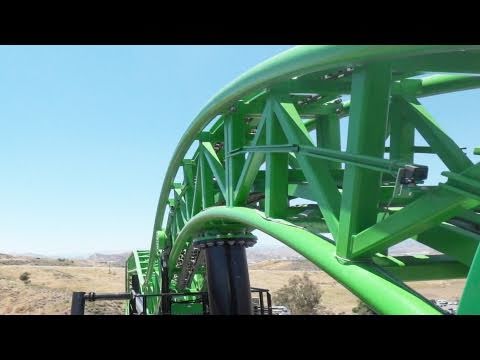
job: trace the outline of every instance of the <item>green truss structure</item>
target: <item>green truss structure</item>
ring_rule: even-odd
[[[480,314],[480,163],[474,164],[465,153],[441,128],[419,99],[430,96],[480,87],[480,46],[298,46],[278,55],[256,66],[225,87],[202,109],[180,140],[167,170],[161,191],[149,250],[133,252],[127,262],[126,290],[135,289],[142,294],[158,294],[165,291],[186,295],[208,289],[205,264],[197,260],[203,251],[194,245],[198,240],[213,241],[217,238],[253,237],[251,230],[258,229],[290,247],[322,269],[380,314],[444,314],[442,310],[404,283],[408,281],[465,278],[466,282],[457,314]],[[428,174],[428,165],[415,163],[415,154],[436,154],[449,170],[442,173],[448,181],[432,186],[423,186]],[[439,251],[442,255],[389,257],[387,248],[410,238]],[[160,296],[149,296],[147,303],[147,314],[159,314]],[[340,134],[340,121],[348,121],[348,134]],[[429,145],[417,146],[415,142],[416,131]],[[346,150],[341,149],[341,135],[346,136]]]

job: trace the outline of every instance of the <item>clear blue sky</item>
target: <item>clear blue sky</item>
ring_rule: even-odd
[[[203,105],[223,86],[254,65],[288,48],[283,46],[0,46],[0,162],[2,169],[0,180],[0,252],[32,252],[52,255],[109,251],[121,251],[148,247],[150,239],[156,205],[165,170],[179,138]],[[466,146],[472,159],[472,148],[480,145],[477,141],[480,127],[474,110],[479,98],[480,91],[467,91],[458,94],[422,100],[440,123],[459,144]],[[440,169],[438,165],[431,168],[432,178],[437,180]]]

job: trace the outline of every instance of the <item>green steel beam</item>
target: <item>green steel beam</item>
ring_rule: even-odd
[[[348,133],[347,152],[358,155],[364,155],[383,158],[384,153],[389,103],[391,76],[391,70],[389,65],[375,64],[363,68],[353,73],[352,85],[351,104]],[[372,170],[365,169],[347,163],[345,170],[340,214],[339,233],[337,243],[337,255],[347,259],[351,258],[354,246],[353,236],[376,223],[377,219],[377,211],[380,195],[381,174]]]
[[[241,116],[234,116],[234,114],[230,114],[224,118],[224,146],[226,154],[236,148],[243,146],[245,142],[245,122]],[[234,202],[234,196],[235,184],[241,173],[245,160],[243,156],[238,157],[225,157],[225,171],[226,187],[225,191],[226,193],[226,202],[228,206],[233,206]]]
[[[193,203],[194,189],[194,183],[195,161],[188,159],[190,160],[184,160],[182,165],[184,176],[184,184],[186,188],[185,190],[184,197],[186,205],[186,215],[188,219],[192,216],[190,212],[192,208]]]
[[[225,171],[221,162],[211,143],[202,143],[203,150],[203,154],[204,158],[208,164],[213,174],[220,189],[221,193],[226,200],[227,196],[226,191],[225,175]]]
[[[340,194],[334,181],[329,171],[327,163],[323,160],[311,158],[298,153],[297,159],[321,210],[331,233],[335,239],[338,231],[338,219],[340,207]],[[293,104],[289,103],[279,103],[272,99],[274,112],[278,119],[285,135],[289,142],[295,143],[301,145],[314,146],[310,138],[307,130]],[[323,176],[317,176],[320,172]]]
[[[293,154],[289,153],[288,156],[289,166],[293,169],[300,169],[300,164],[299,164],[295,154]]]
[[[476,179],[463,175],[450,172],[443,172],[440,174],[448,178],[448,183],[439,185],[442,186],[450,190],[458,193],[463,194],[474,199],[480,200],[480,181]]]
[[[451,218],[476,207],[480,204],[480,198],[472,198],[470,193],[456,190],[452,191],[453,186],[449,188],[446,186],[440,187],[428,192],[422,197],[410,204],[400,211],[355,236],[355,242],[353,251],[355,256],[365,255],[366,253],[378,251],[422,232]],[[466,169],[461,174],[468,178],[476,179],[480,179],[480,163]],[[451,181],[449,179],[447,186]]]
[[[302,73],[328,70],[333,67],[347,66],[353,63],[367,63],[373,60],[377,61],[418,56],[436,53],[446,53],[456,50],[479,50],[480,46],[425,46],[421,45],[397,46],[346,46],[342,47],[330,46],[305,46],[295,47],[262,63],[245,73],[228,85],[210,100],[197,116],[181,138],[167,169],[165,177],[160,194],[155,219],[152,240],[156,231],[161,228],[170,187],[182,160],[196,137],[210,121],[233,103],[252,93],[259,91],[275,83],[286,81]],[[149,272],[153,269],[150,265]]]
[[[176,222],[176,215],[174,209],[171,208],[170,211],[171,216],[171,220],[169,228],[168,227],[169,234],[172,240],[172,242],[175,240],[178,233],[177,228],[178,228]],[[150,264],[149,265],[150,267]]]
[[[457,217],[461,219],[472,223],[478,225],[480,225],[480,213],[479,213],[472,211],[468,211],[466,212],[461,214],[457,216]]]
[[[284,153],[267,153],[266,158],[265,183],[265,212],[267,216],[275,218],[280,218],[285,216],[289,204],[288,201],[288,154]],[[286,138],[278,121],[273,115],[271,118],[267,119],[266,126],[266,145],[272,145],[281,144],[286,142]]]
[[[480,202],[465,197],[444,189],[440,188],[428,192],[418,199],[389,217],[354,236],[353,257],[359,257],[370,253],[374,253],[418,234],[453,217],[454,216],[478,205]]]
[[[292,144],[280,144],[282,145],[245,146],[234,150],[228,155],[234,157],[240,154],[247,153],[263,152],[268,154],[271,153],[294,153],[310,157],[315,157],[333,162],[350,164],[359,167],[396,176],[399,169],[410,165],[423,166],[409,162],[390,160],[372,156],[355,154],[348,152],[323,148],[317,148],[312,146],[308,146]]]
[[[468,52],[464,51],[458,51],[446,54],[434,54],[425,56],[421,58],[411,59],[402,59],[394,62],[395,69],[402,71],[440,72],[451,73],[472,73],[480,74],[480,53],[477,51]]]
[[[434,75],[421,79],[421,85],[411,95],[417,97],[423,97],[437,95],[451,92],[475,89],[480,87],[480,76],[462,75],[447,75],[444,74],[440,75]]]
[[[435,151],[429,146],[413,146],[411,149],[413,149],[413,153],[416,154],[435,154]],[[392,151],[400,151],[398,150],[392,150],[392,147],[385,147],[385,153],[389,153]],[[407,146],[406,148],[405,146],[405,150],[407,150]],[[408,149],[410,149],[411,148],[409,146]]]
[[[341,198],[345,201],[347,188],[337,190],[338,179],[348,181],[349,176],[336,173],[339,163],[323,161],[317,154],[267,152],[266,172],[258,171],[265,158],[265,153],[253,152],[245,156],[229,157],[229,153],[238,147],[278,144],[283,132],[288,141],[306,149],[315,147],[307,132],[317,129],[317,150],[338,150],[339,139],[336,135],[340,123],[334,119],[350,115],[350,127],[358,126],[358,130],[349,132],[348,146],[353,140],[349,139],[354,133],[359,141],[371,142],[363,146],[376,154],[359,153],[348,147],[349,155],[362,155],[361,161],[374,159],[383,160],[383,152],[391,150],[390,159],[411,164],[413,153],[421,151],[438,154],[451,170],[448,182],[423,194],[413,191],[411,195],[393,199],[391,203],[405,208],[390,208],[388,217],[375,224],[377,218],[358,231],[349,231],[353,240],[352,258],[364,257],[417,234],[420,241],[431,242],[466,266],[472,261],[477,234],[457,227],[445,229],[441,222],[464,215],[467,210],[479,207],[480,199],[477,195],[480,172],[449,137],[441,131],[431,117],[414,98],[480,87],[480,76],[438,75],[421,79],[407,79],[424,66],[438,66],[444,69],[475,69],[479,65],[471,62],[480,52],[480,46],[358,46],[326,47],[308,46],[294,48],[254,68],[229,85],[213,98],[194,120],[180,141],[167,171],[160,195],[155,221],[148,268],[141,270],[146,278],[142,291],[151,292],[158,288],[158,256],[155,235],[161,230],[171,186],[174,190],[174,217],[169,215],[165,232],[173,244],[168,264],[176,261],[181,250],[190,243],[186,234],[193,234],[198,218],[203,220],[197,226],[210,228],[222,220],[242,219],[243,223],[261,230],[273,222],[275,237],[289,236],[284,242],[295,242],[294,246],[302,248],[301,253],[324,266],[327,261],[332,276],[344,283],[380,313],[395,313],[393,302],[402,303],[400,313],[413,313],[424,305],[404,304],[409,294],[421,302],[425,300],[369,262],[361,264],[355,261],[345,264],[334,258],[336,265],[331,265],[324,251],[316,251],[318,244],[328,243],[335,258],[335,245],[284,221],[286,216],[279,211],[277,220],[246,220],[242,209],[226,207],[229,211],[211,212],[214,203],[223,203],[222,196],[230,206],[245,206],[252,190],[257,192],[262,182],[269,194],[267,213],[271,216],[279,207],[274,204],[281,198],[287,199],[287,194],[298,193],[311,196],[320,208],[315,218],[319,224],[325,220],[334,238],[338,240],[338,222]],[[369,138],[371,132],[380,133],[381,129],[371,127],[368,133],[357,135],[368,129],[359,124],[358,77],[376,67],[390,67],[396,71],[402,66],[409,67],[407,72],[396,74],[388,83],[394,96],[392,107],[403,101],[399,116],[402,120],[395,122],[395,115],[385,119],[392,122],[383,134],[391,133],[391,148],[378,147]],[[376,169],[378,180],[373,201],[364,184],[353,184],[360,192],[359,197],[383,206],[386,196],[392,193],[392,187],[379,187],[382,179],[385,185],[386,174]],[[375,294],[377,300],[369,298],[376,280],[353,274],[357,266],[381,278],[377,288],[392,286],[394,295],[385,305],[380,304],[380,293]],[[202,143],[187,170],[183,161],[184,184],[178,187],[174,181],[185,155],[196,138]],[[379,111],[370,103],[388,101],[388,95],[382,95],[383,85],[364,98],[363,104],[377,119]],[[296,107],[292,102],[310,100],[287,92],[288,87],[300,93],[309,92],[323,96],[319,101]],[[431,146],[427,149],[413,146],[412,123]],[[274,163],[282,155],[287,161],[279,167],[287,171],[280,183]],[[353,103],[332,101],[337,96],[351,92]],[[343,71],[348,67],[354,67],[353,77],[347,74],[341,79],[331,75]],[[305,182],[292,176],[288,166],[303,171]],[[275,131],[271,123],[265,123],[266,119],[273,121],[276,115],[283,131]],[[459,269],[457,264],[448,264],[446,276],[451,276]],[[407,266],[399,270],[411,277],[421,277],[421,270],[415,275]],[[346,165],[361,174],[372,170],[356,165]],[[299,222],[315,233],[320,228],[307,224],[312,218]],[[226,146],[216,154],[212,144],[223,141]],[[307,247],[300,238],[307,235],[316,237]],[[357,224],[369,216],[361,213],[353,216]],[[218,115],[222,115],[206,132],[204,127]],[[198,209],[199,196],[204,210],[191,219]],[[285,194],[273,198],[277,185]],[[328,126],[319,124],[318,120],[332,118]],[[364,117],[368,127],[374,122],[369,115]],[[474,298],[466,290],[463,301]],[[149,314],[156,301],[149,301]],[[429,264],[423,269],[433,269],[437,264]],[[229,122],[228,118],[238,118],[239,123]],[[203,283],[203,274],[198,273],[199,283]],[[243,164],[231,167],[237,160]],[[250,132],[258,124],[257,133]],[[374,213],[384,211],[377,206]],[[361,281],[368,281],[368,286],[361,285]],[[281,222],[285,227],[275,228]]]
[[[199,156],[197,157],[196,170],[195,180],[194,184],[194,188],[192,204],[191,212],[190,212],[192,217],[196,215],[202,208],[202,197],[201,174],[201,156],[199,151]]]
[[[460,315],[480,315],[480,247],[477,247],[476,253],[471,266],[470,269],[465,287],[459,304],[458,313]]]
[[[312,201],[314,201],[314,196],[311,191],[309,185],[306,183],[302,184],[288,184],[288,195],[294,197],[296,197]]]
[[[211,168],[209,167],[203,151],[201,151],[201,156],[199,160],[201,169],[201,184],[202,206],[203,210],[204,209],[214,205],[214,201],[213,174]]]
[[[134,262],[136,270],[136,275],[137,273],[138,277],[140,288],[142,288],[145,282],[145,278],[140,263],[140,261],[137,250],[136,252],[135,250],[133,253]]]
[[[339,120],[337,115],[332,114],[330,115],[321,115],[317,117],[316,122],[316,140],[317,147],[321,148],[325,148],[333,150],[340,151],[341,149],[340,138],[340,125]],[[341,169],[341,164],[335,163],[330,163],[328,167],[335,169]]]
[[[393,276],[403,281],[428,281],[435,280],[462,279],[466,278],[469,270],[467,266],[446,256],[442,255],[426,256],[428,255],[404,256],[385,256],[380,254],[372,258],[374,263],[380,266]]]
[[[469,267],[472,263],[474,255],[480,242],[480,235],[455,226],[453,225],[445,223],[429,229],[421,233],[417,237],[417,241],[438,251],[448,255],[465,265]]]
[[[175,191],[174,194],[175,200],[177,205],[175,207],[175,219],[176,229],[177,233],[181,231],[181,230],[185,224],[185,219],[183,214],[182,213],[182,200],[181,202],[180,197]]]
[[[392,85],[392,95],[401,96],[414,97],[419,98],[442,94],[457,91],[461,91],[480,88],[480,76],[462,75],[445,75],[435,75],[420,79],[407,79],[403,81],[395,82]],[[349,116],[350,104],[348,101],[337,106],[343,110],[337,114],[341,117]],[[314,130],[316,122],[315,117],[305,122],[306,127],[310,130]],[[334,111],[335,109],[330,110]]]
[[[408,79],[396,81],[392,83],[392,95],[402,95],[418,97],[426,97],[458,91],[480,88],[480,76],[475,75],[439,74],[417,79]],[[336,95],[350,93],[350,84],[346,83],[331,82],[329,83],[319,81],[316,79],[303,80],[299,79],[298,80],[283,83],[272,88],[277,92],[286,93],[309,93],[332,94]]]
[[[252,154],[248,154],[242,170],[235,188],[235,199],[234,203],[236,206],[245,204],[246,201],[251,188],[261,165],[265,160],[265,155],[260,153],[256,153]],[[272,115],[272,111],[270,103],[267,103],[264,109],[261,120],[259,124],[254,138],[252,141],[252,146],[263,145],[266,140],[265,130],[265,126],[267,119],[270,119]]]
[[[382,206],[377,209],[377,212],[383,214],[385,210],[383,207],[389,204],[390,208],[403,207],[408,205],[416,200],[422,196],[426,191],[421,190],[417,191],[412,191],[409,196],[401,197],[394,197],[392,200],[392,195],[394,188],[393,186],[382,186],[381,192],[380,203]],[[288,195],[292,197],[297,197],[312,201],[315,200],[313,196],[307,183],[289,183],[288,188]],[[341,184],[342,178],[338,176],[338,183]],[[260,189],[263,185],[263,183],[259,182],[258,186]]]
[[[409,163],[414,163],[414,158],[415,148],[414,144],[415,138],[415,129],[412,123],[407,120],[395,106],[395,102],[391,104],[389,115],[390,117],[390,146],[389,151],[391,160],[400,160]]]
[[[259,230],[277,239],[311,261],[342,284],[371,307],[376,312],[382,314],[426,314],[433,315],[442,314],[429,301],[409,288],[388,276],[375,265],[362,263],[345,265],[338,261],[335,252],[335,245],[303,229],[285,221],[276,221],[268,218],[262,213],[254,209],[223,207],[211,207],[193,217],[179,235],[173,247],[169,262],[169,266],[172,271],[175,266],[175,260],[188,241],[198,233],[204,230],[207,224],[226,221],[242,224]]]
[[[456,172],[461,172],[474,164],[450,137],[444,133],[434,119],[420,103],[415,99],[406,99],[399,97],[394,97],[391,102],[395,102],[405,118],[411,121],[415,127],[450,170]]]
[[[288,182],[291,183],[295,183],[300,182],[302,183],[306,181],[305,177],[301,169],[288,169]],[[266,170],[259,170],[257,175],[255,179],[255,183],[258,181],[265,183],[266,174]],[[334,178],[340,178],[342,175],[343,170],[335,170],[333,173]]]

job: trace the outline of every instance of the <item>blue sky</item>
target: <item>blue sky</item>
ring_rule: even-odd
[[[2,169],[0,180],[0,252],[30,252],[54,255],[59,254],[88,253],[96,251],[121,251],[148,247],[157,200],[165,171],[178,140],[191,121],[211,96],[233,79],[256,64],[284,50],[290,46],[258,46],[0,46],[0,162]],[[479,128],[474,109],[480,94],[477,90],[422,100],[441,125],[460,145],[468,147],[468,153],[474,161],[479,162],[471,155],[473,147],[480,145],[477,141]],[[431,167],[432,180],[438,181],[439,165]],[[342,128],[348,122],[343,119]]]

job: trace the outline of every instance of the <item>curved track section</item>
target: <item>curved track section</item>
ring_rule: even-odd
[[[140,291],[145,294],[172,293],[193,294],[208,288],[206,265],[212,266],[212,257],[205,258],[205,248],[225,243],[246,246],[254,244],[252,230],[259,229],[291,247],[331,275],[378,312],[384,314],[440,314],[440,310],[405,285],[403,281],[468,278],[459,308],[459,314],[480,314],[480,295],[475,285],[480,275],[480,255],[476,255],[480,236],[480,164],[475,164],[441,128],[419,99],[425,97],[480,87],[480,46],[303,46],[291,49],[255,67],[227,86],[208,102],[182,137],[167,170],[160,195],[150,250],[133,253],[127,264],[127,289],[132,290],[132,275],[140,279]],[[439,251],[443,255],[393,257],[388,255],[388,248],[410,237]],[[425,186],[428,175],[428,164],[415,164],[415,154],[433,153],[445,164],[447,183]],[[148,299],[148,314],[155,314],[161,310],[161,298],[153,296]],[[429,146],[416,146],[416,131]],[[349,121],[347,134],[340,132],[340,121]]]

